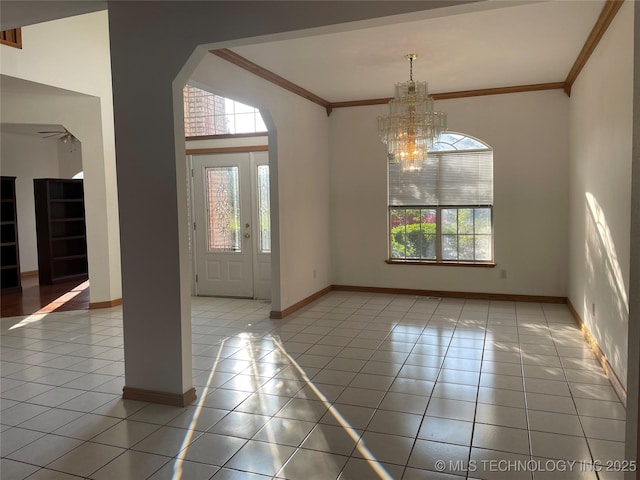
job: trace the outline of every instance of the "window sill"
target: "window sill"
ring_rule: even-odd
[[[399,260],[395,259],[386,259],[385,263],[393,265],[411,265],[434,266],[457,267],[496,268],[497,264],[496,263],[488,262],[484,263],[460,262],[446,262],[424,261]]]

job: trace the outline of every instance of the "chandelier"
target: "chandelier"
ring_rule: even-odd
[[[442,132],[446,130],[446,113],[434,111],[433,98],[428,95],[427,82],[413,82],[413,61],[417,58],[417,54],[408,54],[404,56],[410,63],[410,81],[396,84],[394,97],[389,103],[389,114],[378,118],[378,126],[379,134],[383,143],[387,144],[389,161],[395,163],[399,163],[403,172],[419,172],[427,156],[427,150],[432,147]]]

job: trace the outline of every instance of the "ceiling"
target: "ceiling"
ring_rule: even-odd
[[[338,102],[390,97],[395,83],[408,80],[408,62],[402,57],[407,53],[417,53],[419,57],[414,64],[414,79],[429,82],[430,93],[439,93],[564,81],[580,52],[604,5],[606,0],[490,0],[434,9],[365,22],[339,25],[331,33],[311,35],[305,31],[288,34],[291,39],[231,47],[234,52],[302,87],[330,102]],[[33,17],[59,17],[104,8],[106,3],[101,1],[24,1],[2,0],[2,26],[14,18],[24,25],[38,19]],[[40,91],[44,86],[13,82],[3,75],[2,90],[23,90]]]
[[[42,132],[57,132],[64,133],[65,129],[62,125],[56,124],[34,124],[12,123],[4,123],[0,123],[0,132],[5,133],[10,133],[22,135],[34,136],[45,139],[47,137],[54,140],[58,138],[55,136],[48,137],[52,134],[39,133]]]
[[[62,0],[2,0],[0,22],[0,29],[5,30],[81,14],[89,13],[107,8],[107,2],[99,0],[78,0],[74,1]]]
[[[302,87],[330,102],[352,101],[393,96],[393,84],[409,80],[409,66],[403,54],[416,53],[420,56],[414,63],[414,80],[428,81],[430,93],[438,93],[564,81],[580,52],[604,5],[605,0],[551,0],[539,2],[492,1],[445,9],[445,13],[435,18],[420,18],[420,12],[411,16],[388,17],[386,25],[314,36],[235,47],[229,47],[232,51]]]

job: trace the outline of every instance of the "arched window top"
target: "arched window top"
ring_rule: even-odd
[[[442,152],[478,150],[492,150],[491,147],[478,139],[464,134],[453,132],[446,132],[441,134],[438,140],[429,151],[436,152]]]
[[[190,85],[186,85],[183,90],[185,135],[189,137],[225,134],[241,134],[266,132],[267,128],[258,109],[254,107],[243,104],[232,99],[223,97]]]

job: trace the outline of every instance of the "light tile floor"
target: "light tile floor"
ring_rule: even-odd
[[[269,305],[259,301],[204,298],[192,299],[193,373],[198,402],[186,409],[121,400],[124,377],[121,308],[2,319],[1,377],[1,479],[110,479],[233,480],[277,478],[313,480],[422,479],[596,479],[623,478],[618,472],[593,472],[592,462],[623,459],[625,410],[564,305],[448,299],[395,295],[333,292],[285,320],[268,320]]]

